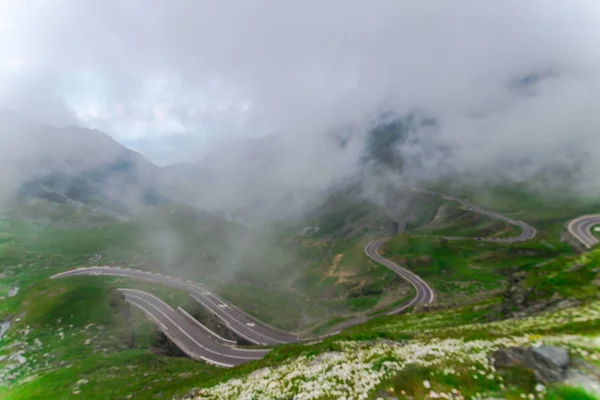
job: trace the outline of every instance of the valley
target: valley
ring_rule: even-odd
[[[13,320],[8,334],[3,339],[15,343],[6,357],[19,347],[22,355],[33,350],[37,339],[47,349],[61,349],[59,359],[40,362],[39,356],[29,359],[2,379],[22,380],[69,361],[68,349],[61,343],[66,336],[69,343],[97,343],[87,350],[85,344],[73,348],[73,354],[83,351],[104,354],[98,360],[111,365],[110,357],[150,376],[163,376],[158,370],[154,370],[145,349],[161,345],[159,353],[178,354],[178,349],[169,348],[154,324],[146,319],[143,312],[127,306],[122,300],[102,300],[102,296],[121,297],[114,289],[127,287],[154,294],[174,308],[181,306],[210,328],[227,337],[231,332],[184,292],[163,285],[124,278],[95,276],[48,280],[51,275],[87,265],[119,265],[172,275],[208,285],[227,301],[240,306],[254,318],[283,329],[288,329],[307,336],[327,333],[361,315],[368,317],[386,314],[414,298],[415,294],[395,274],[370,260],[362,251],[369,239],[351,238],[328,239],[326,230],[305,235],[298,229],[296,236],[283,236],[278,252],[271,253],[265,242],[244,242],[252,252],[246,255],[257,265],[274,255],[278,263],[288,260],[294,278],[288,286],[274,285],[275,290],[268,289],[268,296],[251,293],[265,293],[264,287],[253,288],[252,277],[269,271],[273,280],[284,278],[290,270],[261,266],[252,274],[237,274],[235,265],[227,264],[231,270],[216,268],[224,262],[218,249],[226,249],[228,243],[214,239],[229,229],[240,230],[237,226],[185,208],[157,210],[151,216],[125,222],[91,212],[85,207],[76,209],[41,201],[26,205],[27,214],[19,214],[19,206],[9,209],[9,215],[26,215],[32,219],[2,217],[2,265],[16,264],[4,269],[2,282],[8,306],[3,315],[25,315],[27,319]],[[545,265],[542,271],[536,265],[571,257],[574,251],[557,239],[536,239],[518,244],[497,243],[493,241],[450,240],[417,231],[415,235],[406,232],[394,236],[383,246],[381,254],[414,272],[431,285],[435,293],[434,310],[467,306],[474,302],[490,302],[503,292],[515,271],[532,271],[529,275],[543,274],[533,283],[543,289],[551,268]],[[206,374],[224,376],[210,367],[195,367],[193,360],[152,355],[168,368],[185,370],[185,379]],[[163,252],[146,244],[147,235],[140,240],[140,233],[157,235],[163,243],[168,236],[189,237],[189,244],[178,243],[180,251],[171,255],[167,269]],[[125,383],[118,391],[123,393],[144,392],[179,393],[185,380],[176,379],[172,385],[155,378],[152,384],[146,383],[142,390]],[[236,369],[236,374],[257,364],[280,362],[292,356],[287,347],[270,351],[265,359],[256,361],[241,369]],[[92,379],[94,385],[80,384],[74,391],[82,391],[91,398],[105,377],[95,377],[89,372],[80,372]],[[573,291],[573,283],[557,278],[565,290],[561,296],[586,298],[595,292]],[[78,298],[81,290],[91,295],[100,290],[100,294],[90,300],[92,307],[81,303],[74,310],[68,298]],[[63,328],[50,335],[30,336],[42,326],[56,323]],[[16,397],[21,389],[29,396],[37,390],[48,390],[37,383],[9,393]],[[438,215],[437,221],[452,220],[457,226],[473,224],[472,220]],[[108,316],[117,309],[123,310],[127,322]],[[55,378],[72,382],[70,375],[48,373]],[[361,324],[341,336],[364,331]],[[8,291],[15,286],[21,287],[17,294],[8,298]],[[97,315],[88,311],[108,305],[112,308],[99,309]],[[43,300],[54,297],[59,301],[56,305]],[[323,277],[315,281],[307,278],[312,275]],[[92,326],[102,326],[100,331],[94,332]],[[198,242],[203,244],[200,251],[194,247]],[[561,262],[551,262],[561,270]],[[26,341],[20,345],[19,338],[24,336]],[[43,217],[45,225],[38,224]],[[431,220],[424,225],[431,227]],[[328,340],[319,346],[327,346]]]

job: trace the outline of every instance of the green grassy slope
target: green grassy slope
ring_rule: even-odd
[[[20,294],[27,307],[25,316],[13,326],[4,342],[2,356],[18,353],[27,360],[19,368],[7,370],[23,383],[0,388],[0,399],[66,398],[115,399],[124,398],[165,398],[184,393],[193,387],[207,387],[206,396],[219,399],[238,398],[243,390],[263,388],[265,394],[277,387],[267,384],[280,380],[283,373],[294,371],[298,382],[313,382],[313,388],[336,377],[319,371],[321,367],[331,371],[332,366],[344,364],[358,374],[345,389],[354,393],[387,391],[401,398],[422,397],[428,392],[422,385],[426,379],[437,393],[458,388],[465,397],[478,393],[517,399],[524,393],[535,393],[535,382],[528,372],[502,373],[487,368],[487,355],[500,345],[545,343],[568,347],[574,358],[593,363],[600,355],[600,350],[593,340],[600,330],[599,292],[592,290],[600,261],[600,252],[580,257],[560,256],[528,276],[527,285],[543,291],[549,280],[556,279],[564,297],[576,296],[580,302],[575,308],[553,311],[519,320],[490,321],[490,316],[496,315],[503,300],[498,297],[460,308],[392,317],[380,317],[313,346],[290,345],[277,348],[263,360],[229,370],[218,369],[180,358],[158,356],[143,349],[151,328],[135,315],[128,315],[115,292],[99,280],[89,277],[68,281],[50,281],[38,284]],[[545,388],[541,399],[570,399],[573,393],[584,394],[560,385]],[[372,377],[366,386],[353,386],[360,380],[359,376]],[[3,364],[2,377],[6,377],[6,366],[18,362],[12,361]],[[292,391],[301,391],[302,386],[291,385]],[[228,396],[223,395],[223,387],[229,388]],[[264,372],[250,375],[256,369]],[[71,301],[75,295],[80,302]]]
[[[410,232],[417,234],[423,234],[439,236],[476,237],[506,237],[517,236],[520,232],[520,228],[493,218],[464,209],[460,204],[453,202],[445,202],[438,210],[434,219],[429,223],[421,226]]]
[[[393,275],[374,267],[362,253],[363,242],[358,239],[344,239],[301,237],[298,230],[283,234],[279,232],[255,232],[207,214],[183,207],[156,208],[126,222],[95,214],[84,208],[77,208],[38,201],[4,211],[0,220],[0,262],[3,267],[0,276],[0,296],[6,296],[14,285],[25,287],[66,269],[92,264],[127,266],[157,271],[204,283],[260,319],[288,330],[305,329],[325,320],[364,311],[373,306],[385,307],[394,297],[382,298],[382,288],[395,284],[398,288],[403,282],[393,282]],[[330,270],[332,275],[338,273],[334,258],[346,252],[339,268],[345,275],[342,286],[330,281],[320,282],[320,277]],[[360,287],[376,286],[377,290],[361,292]]]
[[[563,188],[553,188],[549,186],[543,190],[535,190],[526,184],[505,184],[501,185],[480,183],[474,184],[451,182],[435,184],[433,188],[442,193],[451,194],[483,207],[529,223],[538,229],[540,238],[555,238],[559,236],[567,221],[584,214],[600,212],[600,201],[596,198],[588,198],[574,194]]]
[[[539,385],[529,370],[519,368],[504,370],[491,369],[488,359],[495,349],[507,346],[526,346],[553,345],[568,349],[576,369],[581,368],[584,374],[600,366],[600,346],[598,339],[600,328],[600,295],[597,286],[600,251],[586,256],[561,256],[549,259],[547,265],[534,271],[525,266],[519,270],[527,274],[525,287],[534,289],[534,295],[547,292],[549,281],[564,298],[576,301],[566,308],[555,305],[518,319],[505,319],[501,311],[507,299],[499,296],[461,307],[399,316],[377,318],[311,347],[287,346],[279,349],[260,363],[227,372],[221,380],[207,382],[197,394],[204,399],[234,399],[253,394],[266,398],[291,398],[300,394],[320,399],[330,399],[342,396],[373,399],[388,396],[400,399],[433,398],[453,398],[554,399],[592,399],[594,372],[580,383]]]
[[[312,327],[348,312],[367,311],[381,299],[384,307],[396,297],[384,298],[382,289],[394,284],[393,274],[372,264],[362,253],[364,242],[357,239],[341,239],[337,241],[289,236],[279,238],[280,249],[272,252],[273,242],[259,238],[243,242],[233,241],[229,224],[190,214],[189,210],[157,209],[154,213],[128,221],[120,221],[95,214],[87,209],[36,202],[5,210],[0,221],[0,295],[3,301],[0,310],[0,321],[11,321],[6,336],[0,340],[5,351],[0,355],[0,399],[67,398],[84,395],[88,398],[123,398],[132,394],[137,398],[149,398],[160,394],[166,396],[180,389],[183,382],[196,382],[200,377],[212,374],[215,369],[186,359],[157,355],[148,348],[164,352],[164,339],[142,314],[124,304],[115,287],[135,287],[155,293],[172,305],[182,305],[193,313],[200,312],[186,294],[157,285],[115,277],[89,277],[49,280],[51,275],[70,268],[95,264],[143,267],[193,279],[202,278],[217,269],[206,281],[229,296],[231,300],[266,320],[293,328],[299,319],[312,316]],[[304,284],[304,273],[319,274],[319,269],[337,271],[331,266],[338,254],[344,255],[338,266],[345,273],[344,288],[326,284],[315,287]],[[160,269],[167,258],[151,239],[167,240],[178,237],[169,247],[181,246],[177,254],[170,254],[168,268]],[[242,244],[250,251],[232,259],[231,246]],[[370,285],[372,280],[377,290],[360,291],[361,287]],[[350,299],[344,293],[357,289]],[[17,286],[19,292],[14,296],[8,296]],[[265,281],[272,286],[266,292]],[[222,250],[225,257],[217,258]]]
[[[405,234],[394,237],[384,245],[382,254],[413,271],[427,281],[436,293],[437,303],[443,303],[484,296],[491,292],[501,289],[507,284],[507,275],[517,269],[542,263],[549,258],[573,253],[570,248],[557,240],[542,243],[536,240],[524,243],[504,244],[462,240],[455,241],[438,238],[416,237]]]
[[[329,234],[300,236],[297,230],[275,230],[264,235],[242,235],[237,226],[183,209],[163,208],[130,221],[120,221],[91,214],[85,209],[54,209],[47,218],[42,204],[26,206],[40,207],[39,214],[11,209],[0,220],[0,321],[12,321],[5,337],[0,340],[0,399],[137,398],[170,398],[196,387],[206,388],[207,398],[241,398],[245,390],[264,390],[257,398],[266,398],[288,374],[294,374],[296,384],[274,398],[290,398],[308,386],[329,382],[332,388],[342,381],[353,397],[363,392],[373,399],[389,393],[399,398],[421,398],[428,394],[422,382],[428,380],[433,390],[444,393],[459,385],[464,396],[516,398],[533,393],[541,399],[567,399],[586,395],[561,386],[546,388],[542,394],[535,393],[535,383],[527,373],[500,373],[487,369],[487,355],[500,345],[548,343],[568,347],[577,359],[598,364],[597,335],[599,331],[598,290],[600,252],[577,257],[555,235],[560,224],[538,210],[544,230],[541,238],[527,243],[507,245],[472,241],[452,241],[398,234],[383,249],[383,254],[415,271],[434,287],[438,304],[429,312],[416,312],[396,317],[379,317],[316,345],[289,345],[276,348],[265,359],[226,371],[178,357],[143,315],[125,304],[114,287],[139,287],[157,294],[171,304],[194,308],[185,294],[158,286],[119,278],[86,277],[52,281],[47,278],[54,273],[85,264],[114,264],[152,269],[207,283],[235,304],[267,321],[289,329],[299,326],[322,333],[351,314],[375,315],[410,296],[410,288],[385,268],[370,261],[362,252],[367,239],[349,234],[339,239]],[[440,203],[435,203],[420,215],[429,222]],[[326,390],[319,399],[338,398]],[[459,215],[459,227],[471,224]],[[521,313],[522,320],[504,319]],[[17,286],[18,294],[9,297]]]
[[[215,372],[214,368],[183,358],[160,356],[149,351],[147,347],[156,344],[157,333],[153,325],[142,315],[128,306],[118,292],[93,277],[79,277],[69,280],[43,281],[26,288],[18,295],[21,306],[5,337],[1,339],[2,347],[0,351],[0,398],[11,399],[56,399],[82,396],[88,399],[115,399],[133,395],[137,398],[150,398],[157,393],[172,394],[178,390],[182,382],[202,379],[202,375]],[[173,376],[180,382],[172,384]]]

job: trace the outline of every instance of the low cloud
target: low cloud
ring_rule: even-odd
[[[203,3],[132,0],[125,3],[112,0],[91,3],[67,0],[51,5],[40,0],[33,8],[15,0],[6,4],[0,24],[9,33],[0,39],[0,60],[21,60],[21,67],[39,73],[32,90],[7,91],[1,101],[41,121],[59,124],[74,116],[81,124],[102,129],[161,164],[200,159],[250,137],[275,137],[282,150],[266,172],[266,188],[275,185],[321,189],[337,178],[351,174],[359,166],[370,125],[383,113],[427,115],[437,121],[435,132],[405,143],[397,152],[426,162],[407,167],[406,174],[433,179],[447,172],[484,174],[499,179],[526,180],[553,166],[577,167],[577,186],[585,191],[600,191],[594,172],[599,165],[600,56],[595,39],[600,36],[600,6],[596,3],[469,1],[422,3],[395,0],[372,2],[346,1],[283,3],[275,1]],[[339,132],[350,138],[346,150],[340,151],[330,139]],[[0,71],[0,81],[6,82],[8,74]],[[443,154],[430,150],[444,147]]]

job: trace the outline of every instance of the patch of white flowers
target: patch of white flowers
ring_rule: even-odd
[[[102,330],[100,325],[94,329],[89,329],[96,325],[91,324],[79,330],[70,325],[66,327],[58,327],[56,331],[44,331],[45,335],[44,343],[33,334],[41,334],[41,331],[36,332],[28,325],[23,327],[13,326],[16,330],[0,340],[0,387],[5,387],[17,383],[25,383],[31,381],[37,375],[45,371],[54,369],[59,361],[53,348],[59,342],[66,338],[70,339],[82,334],[98,336]],[[56,323],[61,323],[59,318]],[[14,322],[20,322],[17,318]]]
[[[193,399],[237,399],[241,400],[293,398],[297,400],[304,400],[328,398],[361,400],[369,398],[382,382],[401,371],[408,366],[437,367],[460,364],[476,365],[474,374],[483,379],[496,379],[495,371],[488,361],[489,354],[500,347],[511,346],[550,344],[566,346],[575,342],[593,352],[594,344],[592,338],[570,335],[554,337],[523,336],[489,340],[477,340],[465,341],[457,339],[433,340],[426,342],[413,342],[406,344],[390,342],[340,342],[341,351],[325,353],[313,358],[301,357],[275,368],[263,368],[244,378],[232,380],[198,392]],[[428,380],[422,383],[428,389],[432,386]]]
[[[499,348],[507,346],[538,346],[544,344],[569,347],[572,353],[593,360],[599,360],[598,338],[580,335],[541,336],[524,332],[538,332],[546,328],[559,327],[568,323],[581,322],[600,319],[600,301],[584,307],[569,309],[519,320],[511,320],[480,324],[474,324],[448,329],[463,332],[486,330],[501,337],[487,340],[466,340],[458,338],[432,339],[416,339],[406,344],[391,341],[363,342],[346,341],[338,343],[342,351],[325,353],[312,358],[303,356],[276,367],[261,369],[243,378],[228,381],[210,388],[201,389],[191,398],[195,400],[208,399],[237,399],[242,400],[265,399],[287,399],[304,400],[332,398],[350,400],[358,400],[370,398],[383,382],[409,366],[434,367],[445,374],[453,374],[455,365],[472,365],[475,378],[493,380],[498,378],[488,360],[491,353]],[[432,398],[456,398],[456,394],[433,393]],[[428,380],[422,383],[428,390],[432,385]],[[535,387],[540,392],[542,387]]]

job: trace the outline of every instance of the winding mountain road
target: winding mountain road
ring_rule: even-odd
[[[246,362],[262,358],[270,349],[242,349],[231,346],[209,334],[191,321],[183,312],[175,310],[154,295],[142,291],[131,289],[117,289],[124,295],[125,300],[145,312],[158,326],[161,331],[186,354],[193,359],[202,360],[211,364],[223,367],[231,367]]]
[[[433,289],[423,280],[419,276],[389,260],[383,257],[379,254],[379,250],[388,238],[383,238],[371,242],[366,245],[365,250],[366,255],[375,261],[383,265],[397,273],[401,277],[410,283],[415,288],[416,292],[415,297],[409,301],[390,311],[385,315],[393,315],[401,313],[407,309],[417,304],[429,304],[433,302],[435,297]]]
[[[597,225],[600,225],[600,214],[595,214],[591,215],[585,215],[574,219],[567,224],[567,229],[570,234],[582,244],[585,248],[590,249],[599,243],[600,241],[592,232],[592,228]]]
[[[210,330],[182,309],[175,310],[156,296],[139,290],[129,289],[117,289],[125,296],[125,300],[145,312],[158,326],[161,331],[186,354],[193,359],[200,360],[219,366],[228,367],[263,358],[270,349],[241,349],[235,346],[235,342],[222,337]],[[242,338],[255,345],[275,345],[303,341],[298,336],[270,327],[255,319],[236,307],[232,306],[200,284],[175,277],[149,271],[111,266],[83,267],[57,274],[50,278],[54,279],[81,275],[102,276],[118,276],[148,281],[165,285],[187,291],[192,297],[226,324],[229,329]],[[375,261],[393,270],[415,288],[417,296],[391,311],[387,315],[400,313],[419,303],[428,304],[434,300],[434,292],[420,277],[378,254],[378,250],[388,238],[383,238],[368,243],[365,247],[365,254]],[[346,322],[337,327],[338,331],[360,323],[366,320],[358,318]],[[321,337],[303,339],[308,340],[322,339]]]
[[[502,238],[495,238],[481,237],[475,239],[489,242],[506,243],[516,243],[531,240],[537,235],[537,230],[532,226],[522,221],[507,217],[497,212],[489,211],[474,205],[462,199],[453,196],[447,195],[432,191],[413,187],[411,187],[411,190],[422,193],[438,196],[446,200],[456,202],[462,205],[466,209],[479,214],[486,215],[492,218],[497,219],[521,228],[521,233],[517,236]],[[444,238],[451,240],[463,240],[474,239],[467,237],[458,237],[450,236]]]
[[[148,281],[173,287],[188,292],[193,298],[226,324],[228,328],[242,338],[255,345],[273,345],[296,342],[300,339],[295,335],[283,332],[254,319],[238,308],[228,303],[205,287],[197,283],[179,278],[149,271],[111,266],[96,266],[92,267],[83,267],[57,274],[51,277],[53,279],[71,276],[84,275],[101,276],[117,276]]]
[[[301,338],[294,334],[282,331],[259,321],[240,309],[228,303],[199,283],[154,272],[115,266],[95,266],[78,268],[53,275],[52,279],[83,275],[95,275],[118,276],[154,282],[183,290],[218,318],[235,334],[252,344],[267,346],[311,340],[319,340],[326,336],[337,334],[341,330],[366,321],[366,317],[356,318],[342,323],[335,327],[336,331],[328,335],[315,338]],[[118,289],[124,296],[126,301],[145,312],[158,326],[163,333],[185,353],[193,359],[200,360],[222,367],[230,367],[254,360],[262,359],[269,349],[243,349],[235,346],[235,342],[220,336],[202,324],[182,309],[175,310],[154,295],[134,289]],[[376,262],[392,270],[412,285],[416,289],[415,297],[387,313],[387,315],[399,314],[418,304],[431,304],[435,297],[432,288],[420,277],[379,254],[379,249],[389,238],[381,238],[369,242],[364,249],[366,255]],[[459,202],[473,211],[491,216],[521,227],[522,231],[519,236],[499,239],[487,238],[479,238],[483,240],[511,243],[529,240],[536,235],[537,231],[526,223],[475,207],[460,199],[431,192],[420,190],[422,192],[440,196],[448,200]]]

